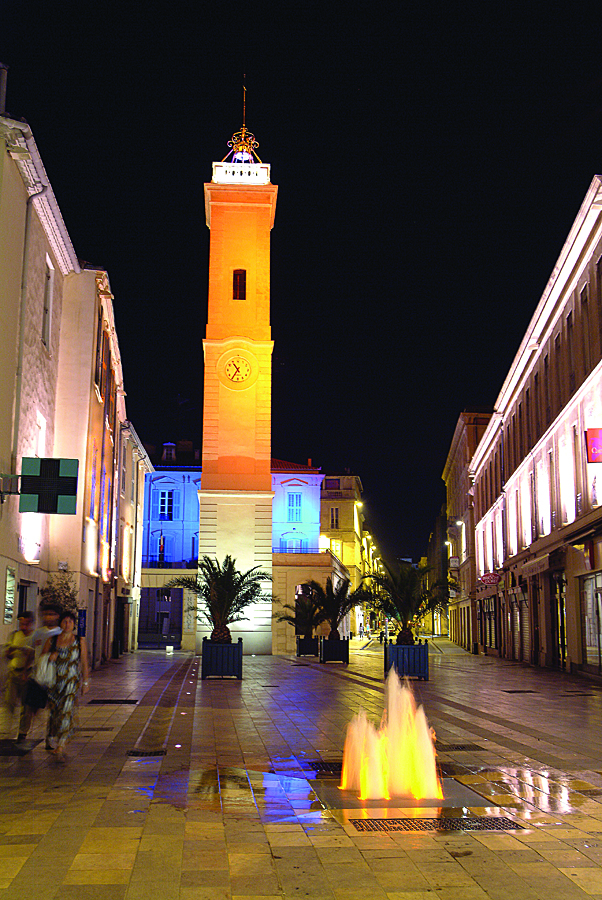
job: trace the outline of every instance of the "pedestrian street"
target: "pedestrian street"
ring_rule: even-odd
[[[0,758],[0,898],[82,900],[212,900],[296,898],[394,900],[573,900],[602,896],[602,683],[467,653],[443,638],[430,640],[430,680],[412,685],[434,729],[445,801],[360,801],[338,791],[339,773],[347,724],[361,706],[376,724],[383,710],[382,646],[353,640],[349,666],[319,664],[315,658],[244,657],[243,680],[200,680],[200,659],[184,653],[138,652],[110,662],[92,674],[91,689],[80,705],[78,727],[63,766],[44,750],[43,720],[36,722],[28,745]]]

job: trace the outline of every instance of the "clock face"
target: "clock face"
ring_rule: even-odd
[[[248,360],[239,356],[231,358],[226,364],[224,369],[226,377],[233,383],[241,383],[246,381],[251,375],[251,366]]]

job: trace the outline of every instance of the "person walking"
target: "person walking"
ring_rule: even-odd
[[[32,714],[34,718],[38,710],[45,707],[47,702],[47,691],[39,685],[36,680],[37,668],[45,645],[48,639],[62,631],[59,624],[62,610],[58,605],[50,603],[40,606],[40,616],[43,624],[32,633],[32,645],[34,652],[33,668],[25,700],[32,702]],[[49,721],[47,719],[45,749],[49,750],[53,749],[48,731]]]
[[[52,751],[59,762],[65,762],[65,748],[73,729],[78,693],[86,694],[88,687],[89,672],[86,642],[76,635],[76,616],[70,612],[64,612],[60,622],[61,632],[46,641],[43,652],[50,654],[50,660],[56,663],[56,683],[48,692],[50,710],[48,731],[49,741],[57,743]]]
[[[22,743],[26,738],[32,721],[32,711],[24,702],[25,693],[33,662],[32,636],[34,621],[34,615],[29,611],[23,611],[18,617],[19,628],[11,634],[4,651],[8,664],[7,679],[5,693],[5,710],[8,721],[6,729],[9,736],[13,734],[13,721],[16,708],[20,706],[20,712],[17,743]]]

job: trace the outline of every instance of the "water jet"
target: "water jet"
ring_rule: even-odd
[[[341,791],[357,791],[361,800],[383,799],[388,801],[392,797],[411,797],[415,799],[444,799],[442,785],[437,772],[434,733],[430,728],[422,706],[418,706],[408,680],[402,681],[393,667],[386,678],[385,693],[385,708],[378,729],[368,718],[362,709],[348,725],[344,748],[342,774],[340,787]]]

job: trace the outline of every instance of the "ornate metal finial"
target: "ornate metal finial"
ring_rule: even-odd
[[[246,74],[243,77],[243,122],[241,130],[233,134],[232,139],[228,141],[228,145],[231,149],[222,162],[228,161],[239,163],[252,163],[256,161],[261,164],[261,160],[255,152],[259,145],[252,133],[247,130],[246,125]]]

